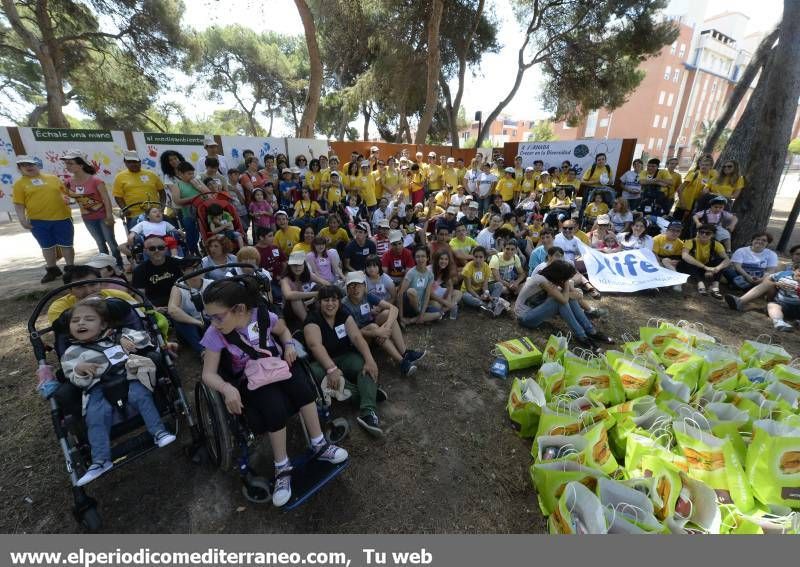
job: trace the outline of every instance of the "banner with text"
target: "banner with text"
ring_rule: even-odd
[[[586,266],[588,279],[594,287],[603,292],[632,292],[654,288],[685,284],[689,275],[669,270],[660,265],[656,256],[651,250],[631,250],[607,254],[580,243],[581,255]]]
[[[142,160],[143,167],[154,171],[163,176],[160,166],[159,157],[165,150],[173,150],[182,155],[186,161],[196,164],[201,157],[206,155],[203,145],[204,136],[200,134],[173,134],[167,133],[133,132],[134,144]]]
[[[23,127],[18,130],[27,154],[34,156],[40,160],[43,171],[65,178],[69,176],[60,158],[68,150],[79,150],[86,153],[90,164],[94,166],[98,175],[108,186],[112,183],[116,174],[124,168],[122,153],[126,149],[124,133],[120,131],[52,128],[31,128]]]
[[[618,139],[582,139],[584,140],[564,141],[520,142],[517,150],[522,159],[523,167],[533,166],[533,162],[537,160],[543,160],[545,170],[551,167],[559,168],[563,161],[570,161],[573,167],[577,169],[577,177],[580,178],[585,170],[591,168],[597,154],[604,152],[607,156],[607,161],[615,175],[619,175],[618,167],[623,139]]]
[[[15,154],[10,137],[6,128],[0,128],[0,212],[13,212],[14,208],[12,200],[12,190],[13,182],[19,174],[15,162]]]

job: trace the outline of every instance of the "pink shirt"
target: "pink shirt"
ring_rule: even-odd
[[[97,177],[92,176],[84,181],[78,182],[74,179],[68,180],[65,184],[69,196],[75,200],[79,205],[82,217],[86,220],[100,220],[106,218],[107,215],[100,191],[100,185],[104,182]]]

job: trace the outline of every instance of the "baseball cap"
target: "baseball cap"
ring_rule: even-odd
[[[123,153],[123,160],[126,161],[130,161],[141,162],[141,159],[138,154],[135,150],[125,150]]]
[[[674,221],[676,222],[670,222],[667,228],[669,230],[679,230],[679,231],[683,229],[683,226],[681,222]]]
[[[303,265],[305,262],[306,254],[302,252],[294,252],[290,254],[288,261],[288,265]]]
[[[301,172],[300,168],[295,166],[290,168],[291,173],[296,174],[300,174]]]
[[[529,166],[525,168],[525,172],[532,172],[536,170],[531,166]]]
[[[80,159],[87,163],[88,157],[86,153],[80,150],[75,149],[71,149],[66,151],[60,158],[60,160]]]
[[[331,171],[330,176],[330,177],[337,176],[335,177],[340,177],[340,176],[339,172],[334,170],[335,171]]]
[[[458,207],[454,206],[451,206],[446,209],[446,213],[453,214],[457,214],[459,210]]]
[[[379,229],[380,228],[390,228],[390,225],[388,220],[384,219],[384,220],[379,221],[377,225]]]
[[[112,267],[116,266],[116,259],[112,256],[108,254],[102,253],[98,253],[89,260],[86,264],[91,267],[99,269],[107,267]]]
[[[360,163],[360,167],[371,167],[371,165],[369,161],[367,160],[362,160]]]
[[[364,221],[360,222],[356,225],[356,228],[364,231],[368,233],[370,228],[368,223]]]
[[[455,158],[451,157],[448,157],[446,161],[448,163],[455,163]]]
[[[475,209],[479,209],[480,207],[479,203],[477,201],[473,201],[469,203],[469,208]]]
[[[207,135],[203,137],[205,138],[203,143],[204,147],[212,146],[216,146],[218,145],[216,141],[213,136]]]
[[[345,281],[347,287],[348,285],[355,283],[359,283],[363,284],[366,282],[365,275],[363,271],[355,271],[347,273]]]
[[[293,170],[288,167],[286,167],[282,170],[281,171],[281,175],[287,174],[287,173],[291,174]]]
[[[38,164],[38,163],[35,158],[29,155],[19,155],[21,156],[17,156],[15,161],[17,165],[22,164]]]
[[[712,198],[710,202],[712,204],[725,204],[727,203],[727,199],[723,196],[717,196],[713,198]]]
[[[428,157],[436,157],[436,153],[432,151],[428,153]]]
[[[503,170],[507,173],[514,173],[515,171],[513,167],[507,167]]]
[[[288,217],[288,215],[286,211],[280,210],[275,213],[275,216],[282,216],[280,215]]]
[[[404,240],[403,234],[402,231],[398,230],[392,230],[389,234],[389,239],[390,243],[401,242]]]
[[[504,162],[504,157],[502,156],[497,156],[495,159],[495,161],[500,161]]]
[[[604,214],[597,216],[596,223],[599,225],[610,225],[611,223],[609,215],[605,214]]]
[[[375,152],[379,151],[379,148],[376,146],[371,146],[370,150],[371,152]]]

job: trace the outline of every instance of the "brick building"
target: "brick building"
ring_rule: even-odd
[[[491,140],[494,147],[498,147],[507,142],[516,142],[527,141],[537,121],[530,120],[513,120],[507,115],[501,115],[491,124],[487,139]],[[459,132],[460,142],[462,146],[470,138],[477,139],[479,128],[479,122],[475,121],[471,123],[470,127]]]

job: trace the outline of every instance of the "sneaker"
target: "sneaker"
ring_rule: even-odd
[[[272,498],[273,506],[280,507],[286,504],[290,499],[292,494],[291,485],[291,476],[292,468],[290,464],[279,468],[276,467],[275,482]]]
[[[408,362],[414,363],[424,358],[426,354],[426,350],[420,351],[407,349],[404,355],[404,359],[410,361]]]
[[[501,298],[497,298],[494,303],[492,309],[495,317],[502,315],[506,311],[510,305],[507,301]]]
[[[39,283],[45,284],[54,281],[62,276],[62,271],[57,267],[52,268],[47,268],[46,273],[41,279]]]
[[[706,287],[704,283],[698,283],[697,288],[698,294],[703,296],[707,295],[707,292]]]
[[[595,308],[590,311],[586,311],[586,315],[591,318],[598,318],[606,316],[608,313],[608,309],[600,307],[599,308]]]
[[[410,360],[406,358],[400,362],[400,371],[402,376],[408,377],[413,375],[417,372],[417,368]]]
[[[320,452],[316,455],[316,459],[334,464],[338,464],[348,459],[348,452],[344,449],[335,445],[323,443],[321,446],[315,446],[314,449]]]
[[[377,437],[381,437],[384,434],[379,425],[379,420],[374,411],[370,411],[362,415],[357,418],[357,423],[363,427],[370,434]]]
[[[719,289],[720,288],[713,287],[715,288],[710,288],[709,293],[712,297],[716,299],[721,300],[723,299],[723,296]]]
[[[793,326],[790,324],[784,321],[776,321],[773,323],[775,330],[782,332],[789,332],[793,330]]]
[[[582,337],[576,336],[573,340],[577,345],[583,348],[592,352],[599,350],[597,345],[593,341],[590,337],[586,336],[587,337]]]
[[[381,403],[387,401],[389,397],[387,392],[383,389],[379,387],[378,386],[376,393],[376,402]]]
[[[742,306],[740,301],[738,297],[727,293],[724,297],[725,302],[726,302],[730,309],[740,311],[742,311]]]
[[[176,440],[176,436],[165,430],[156,434],[155,439],[155,443],[161,448],[165,447],[170,444]]]
[[[683,290],[683,286],[679,284],[677,285],[672,286],[672,290],[676,292],[681,293]]]
[[[106,461],[103,463],[94,463],[89,467],[84,475],[77,481],[76,486],[80,487],[85,485],[99,477],[105,473],[113,467],[113,463],[110,461]]]
[[[599,343],[610,344],[614,344],[614,339],[607,335],[599,331],[595,330],[594,332],[588,333],[588,337],[590,338],[592,342]]]
[[[483,304],[479,306],[479,309],[483,312],[494,315],[493,310],[491,307],[484,304]]]

